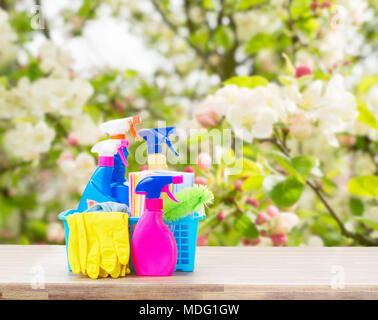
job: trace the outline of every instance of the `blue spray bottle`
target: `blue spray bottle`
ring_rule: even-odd
[[[176,132],[176,127],[163,127],[165,128],[143,129],[137,133],[147,142],[148,148],[148,170],[168,170],[167,162],[166,157],[163,153],[162,146],[163,143],[166,143],[169,149],[177,156],[179,155],[173,147],[172,143],[168,137]]]
[[[88,202],[93,201],[101,203],[109,201],[118,202],[112,195],[111,188],[111,180],[114,169],[114,155],[118,153],[122,153],[123,144],[123,140],[117,139],[111,139],[98,142],[92,147],[91,151],[99,154],[98,166],[89,181],[84,191],[77,210],[79,212],[85,211],[88,207]]]
[[[128,141],[125,140],[126,134],[129,130],[137,141],[141,141],[134,126],[136,124],[141,123],[141,118],[138,116],[134,116],[120,119],[111,120],[101,124],[100,128],[102,132],[109,134],[111,139],[119,139],[123,140],[123,153],[116,154],[114,157],[114,169],[111,180],[111,192],[112,196],[118,201],[116,202],[124,203],[129,206],[129,184],[126,178],[126,173],[127,159],[129,155],[127,148],[129,145]]]

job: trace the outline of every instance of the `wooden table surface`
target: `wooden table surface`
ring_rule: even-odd
[[[277,248],[269,247],[197,247],[196,267],[193,273],[176,272],[172,277],[138,277],[133,274],[123,278],[114,279],[110,278],[93,280],[81,275],[75,275],[67,271],[65,246],[42,245],[34,246],[0,245],[0,299],[378,299],[378,248],[322,248],[300,247]]]

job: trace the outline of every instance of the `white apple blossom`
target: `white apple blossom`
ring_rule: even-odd
[[[311,82],[304,91],[299,101],[298,101],[300,109],[309,110],[318,107],[321,103],[321,99],[322,95],[323,85],[322,81],[318,80],[314,80],[316,81]]]
[[[313,128],[312,121],[311,119],[307,114],[303,113],[299,113],[291,122],[289,127],[291,135],[298,141],[303,141],[307,139],[311,136]]]
[[[235,85],[227,85],[217,90],[215,96],[226,100],[228,105],[226,108],[224,100],[218,100],[218,102],[217,107],[218,107],[220,111],[219,115],[226,115],[228,110],[228,107],[235,105],[236,99],[237,97],[240,93],[240,89]]]
[[[40,66],[41,70],[46,73],[51,73],[52,76],[57,77],[69,77],[69,69],[72,65],[73,60],[69,54],[69,53],[65,51],[60,49],[54,44],[50,41],[45,41],[41,46],[39,50],[40,60],[41,58]]]
[[[324,94],[321,99],[320,106],[314,110],[310,111],[310,113],[314,120],[318,122],[319,131],[333,147],[339,145],[337,140],[335,134],[341,132],[351,130],[358,115],[356,100],[353,94],[345,90],[344,85],[344,78],[340,75],[334,75],[326,85]]]
[[[289,115],[295,113],[297,110],[297,106],[294,101],[293,101],[287,96],[285,94],[281,87],[274,83],[270,83],[265,87],[259,87],[264,96],[264,103],[275,111],[281,121],[286,122]]]
[[[259,87],[252,89],[240,88],[238,93],[235,98],[235,103],[233,107],[228,109],[226,117],[227,121],[231,124],[236,136],[250,143],[255,138],[261,139],[270,137],[273,131],[273,124],[278,121],[278,114],[273,108],[267,105],[265,90],[263,87]]]
[[[253,36],[258,33],[272,33],[282,27],[282,23],[281,19],[277,19],[278,14],[279,16],[279,11],[272,7],[269,11],[253,10],[243,11],[235,13],[235,20],[237,27],[237,34],[238,38],[242,41],[248,41]]]
[[[15,60],[17,53],[17,46],[14,44],[17,39],[17,35],[13,31],[9,23],[8,19],[8,15],[5,11],[0,8],[0,66],[3,66]]]
[[[71,134],[77,139],[78,144],[85,146],[88,145],[92,145],[98,141],[102,134],[97,124],[93,122],[92,118],[85,114],[73,118],[72,123],[72,130]]]
[[[286,234],[290,232],[292,228],[293,228],[299,223],[299,219],[297,215],[295,213],[289,212],[282,212],[274,218],[274,232],[277,234]]]
[[[359,25],[365,21],[368,7],[368,2],[365,0],[339,0],[337,1],[338,7],[342,6],[345,10],[348,18],[351,22],[351,23],[355,25]]]
[[[311,235],[307,241],[307,246],[312,247],[323,247],[324,245],[322,238],[318,236],[314,235]]]
[[[88,181],[90,177],[96,169],[96,165],[93,157],[89,154],[85,152],[81,152],[75,159],[65,159],[59,162],[58,165],[63,173],[66,185],[69,190],[76,192],[83,192]]]
[[[4,147],[7,153],[15,157],[25,161],[38,161],[41,153],[45,153],[49,151],[53,140],[55,136],[55,132],[52,128],[48,127],[46,123],[41,121],[34,125],[29,122],[21,122],[16,125],[16,127],[6,132],[4,136]]]
[[[206,97],[204,101],[201,102],[198,106],[196,111],[201,112],[208,111],[212,111],[217,112],[218,116],[222,116],[226,115],[228,107],[230,106],[230,104],[229,100],[225,97],[221,96],[221,94],[216,94],[218,95],[210,95]],[[222,90],[221,88],[218,92]]]
[[[46,113],[58,113],[64,116],[68,116],[72,117],[80,115],[82,113],[83,107],[89,98],[93,93],[93,88],[87,81],[79,79],[71,80],[64,78],[59,79],[55,78],[42,78],[33,83],[32,94],[30,103],[34,106],[40,105]]]

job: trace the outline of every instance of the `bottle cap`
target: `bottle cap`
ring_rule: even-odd
[[[174,148],[169,138],[170,135],[176,132],[176,127],[163,127],[165,128],[143,129],[137,133],[147,142],[148,154],[162,153],[162,143],[166,143],[170,150],[177,156],[179,155]]]
[[[100,126],[100,130],[105,133],[109,134],[111,139],[125,139],[125,135],[129,130],[133,136],[137,141],[141,141],[134,126],[134,125],[139,123],[142,121],[141,120],[140,116],[134,116],[132,117],[128,117],[120,119],[111,120],[103,123]]]

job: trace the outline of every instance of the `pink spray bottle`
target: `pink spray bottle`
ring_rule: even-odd
[[[138,222],[135,228],[132,239],[132,252],[133,262],[137,275],[142,276],[170,276],[174,272],[177,260],[177,246],[174,236],[169,228],[163,221],[163,201],[160,194],[165,191],[172,200],[178,202],[171,193],[169,189],[169,184],[179,184],[183,182],[183,176],[148,176],[140,181],[136,187],[135,193],[146,195],[145,206],[145,210]]]

